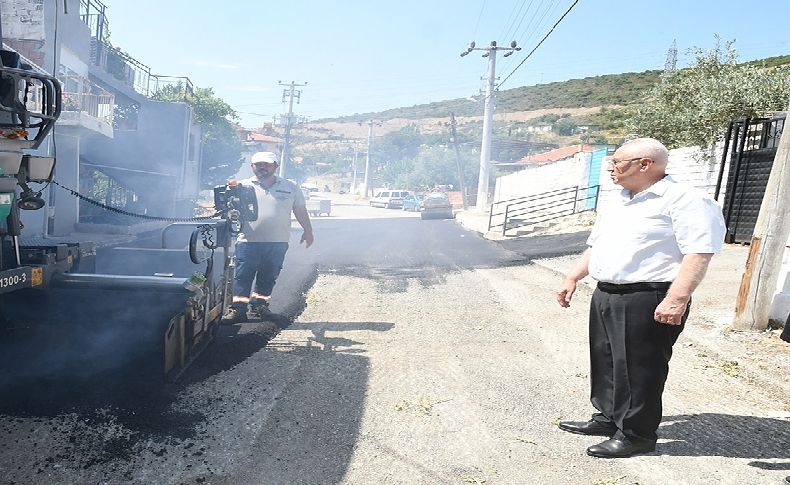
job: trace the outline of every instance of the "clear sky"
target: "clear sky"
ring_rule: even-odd
[[[189,77],[198,87],[211,87],[238,112],[242,126],[258,127],[286,109],[278,81],[308,83],[294,112],[312,119],[375,111],[475,95],[481,90],[488,63],[476,52],[463,58],[459,56],[471,40],[481,47],[495,40],[502,46],[515,39],[524,50],[505,59],[497,57],[497,76],[502,80],[512,72],[575,0],[300,0],[278,1],[252,0],[105,0],[112,42],[159,74]],[[530,58],[503,84],[502,89],[604,74],[662,69],[673,40],[677,42],[679,68],[690,63],[689,47],[713,48],[715,33],[725,40],[734,40],[741,61],[790,53],[790,41],[781,23],[790,17],[790,1],[780,0],[758,7],[756,3],[730,0],[581,0]]]

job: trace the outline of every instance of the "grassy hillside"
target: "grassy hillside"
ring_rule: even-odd
[[[654,70],[634,73],[611,74],[503,90],[497,93],[497,113],[514,112],[553,108],[557,109],[604,106],[625,106],[638,103],[645,95],[660,79],[662,71]],[[433,118],[447,118],[452,112],[459,116],[473,116],[482,113],[482,108],[479,103],[473,103],[464,97],[432,103],[391,109],[380,112],[365,113],[318,121],[352,122],[365,121],[372,118],[383,121],[398,118],[412,119]],[[790,56],[779,56],[749,61],[745,64],[755,64],[769,67],[790,64]]]
[[[530,111],[547,108],[574,108],[595,106],[626,105],[638,101],[660,78],[661,71],[647,71],[640,73],[629,73],[605,75],[503,90],[497,94],[497,112]],[[372,117],[381,120],[396,118],[417,119],[431,117],[448,117],[452,111],[458,116],[465,116],[477,114],[481,111],[481,106],[466,99],[458,98],[434,103],[391,109],[376,113],[367,113],[337,118],[331,121],[348,122],[367,120]]]

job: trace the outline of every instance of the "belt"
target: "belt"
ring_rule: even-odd
[[[620,294],[637,292],[652,291],[667,291],[672,283],[670,282],[642,282],[622,284],[616,284],[603,282],[599,282],[596,287],[606,293]]]

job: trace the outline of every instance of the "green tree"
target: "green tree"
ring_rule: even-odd
[[[571,118],[563,118],[554,123],[554,128],[560,136],[569,136],[575,133],[578,128],[578,123]]]
[[[790,67],[783,65],[771,67],[752,63],[738,64],[733,41],[726,42],[723,47],[717,36],[715,47],[707,52],[699,48],[691,49],[696,58],[694,65],[688,68],[663,74],[662,80],[649,94],[645,102],[637,107],[627,125],[631,133],[658,138],[670,148],[682,146],[708,146],[723,138],[729,120],[747,116],[759,116],[768,111],[785,110],[790,96]]]
[[[241,152],[241,144],[233,128],[232,123],[237,117],[235,111],[223,100],[215,95],[212,88],[197,88],[190,93],[183,84],[178,83],[166,86],[154,95],[153,99],[164,101],[185,101],[191,105],[194,111],[196,121],[201,125],[203,133],[202,138],[203,147],[202,154],[202,162],[201,183],[205,188],[225,183],[227,179],[237,172],[242,161]]]
[[[409,125],[399,130],[387,133],[379,137],[374,140],[372,152],[374,156],[374,160],[387,161],[396,161],[414,157],[418,154],[420,146],[424,143],[418,127],[415,125]]]

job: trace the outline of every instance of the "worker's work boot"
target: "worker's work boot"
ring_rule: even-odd
[[[225,315],[221,318],[221,323],[225,325],[230,325],[238,323],[243,321],[247,318],[244,312],[236,307],[230,307]]]
[[[261,321],[267,319],[271,314],[268,302],[264,300],[258,300],[255,302],[250,304],[247,314],[251,321]]]

